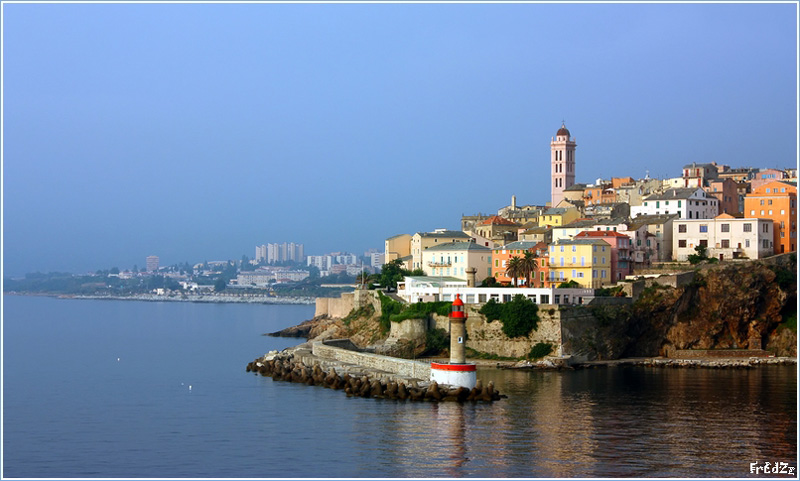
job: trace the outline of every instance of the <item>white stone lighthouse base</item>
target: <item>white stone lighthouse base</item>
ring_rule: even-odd
[[[439,385],[444,384],[459,387],[464,387],[471,389],[475,387],[477,381],[476,364],[441,364],[431,362],[431,381],[436,381]]]

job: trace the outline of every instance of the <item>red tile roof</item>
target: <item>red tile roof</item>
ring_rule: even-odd
[[[516,223],[504,218],[497,215],[493,215],[495,216],[490,217],[482,222],[481,221],[481,225],[507,225],[514,226],[518,225]]]

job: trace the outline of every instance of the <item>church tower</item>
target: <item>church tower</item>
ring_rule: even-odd
[[[576,144],[574,140],[570,138],[570,134],[563,122],[561,127],[557,132],[555,138],[551,140],[551,206],[554,207],[564,198],[563,190],[575,184],[575,152]]]

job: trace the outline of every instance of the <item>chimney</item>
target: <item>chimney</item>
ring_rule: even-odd
[[[477,272],[477,268],[471,267],[465,271],[467,275],[467,287],[475,287],[475,276]]]
[[[514,195],[512,195],[511,205],[511,209],[514,210],[516,210],[516,196]]]

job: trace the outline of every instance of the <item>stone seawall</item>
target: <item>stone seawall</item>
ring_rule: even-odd
[[[358,352],[338,347],[330,344],[326,341],[312,342],[312,354],[318,357],[361,366],[398,375],[404,377],[425,380],[430,379],[430,364],[422,362],[385,356],[364,352]]]
[[[375,291],[357,289],[349,293],[342,293],[339,298],[316,298],[316,304],[315,317],[343,318],[350,314],[351,311],[370,303],[375,307],[376,312],[380,312],[380,302]]]

